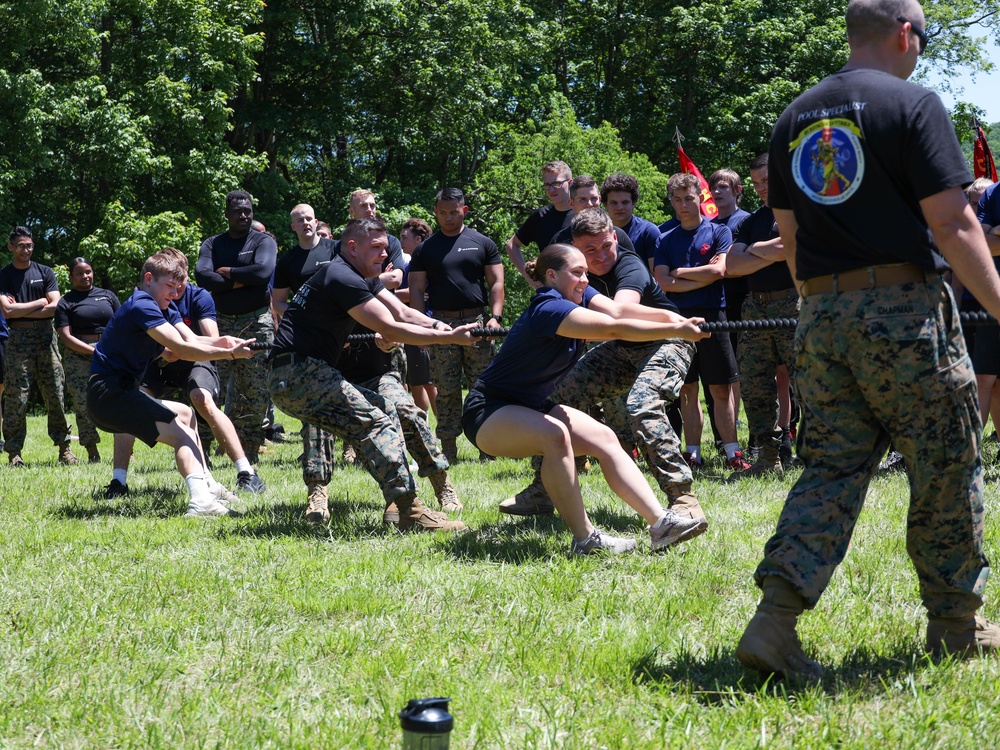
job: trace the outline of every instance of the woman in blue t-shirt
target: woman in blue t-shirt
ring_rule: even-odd
[[[525,270],[529,277],[542,284],[526,310],[514,323],[500,351],[470,391],[465,403],[462,426],[468,439],[486,454],[516,458],[542,455],[542,481],[557,510],[573,531],[573,553],[586,554],[602,550],[618,553],[636,549],[636,540],[613,537],[593,527],[584,508],[574,460],[575,455],[597,456],[610,488],[648,522],[654,551],[696,536],[707,528],[706,520],[682,518],[661,506],[636,464],[621,448],[612,430],[583,412],[548,401],[555,388],[582,355],[584,340],[654,341],[666,338],[703,339],[698,318],[668,321],[654,319],[664,313],[637,306],[626,306],[625,313],[636,317],[615,318],[598,310],[611,303],[588,285],[586,260],[581,252],[571,245],[558,244],[547,247]]]

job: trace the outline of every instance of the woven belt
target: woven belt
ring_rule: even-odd
[[[764,303],[796,297],[798,297],[798,291],[794,287],[786,289],[774,291],[762,292],[750,292],[751,299],[755,301]]]
[[[451,311],[452,310],[443,310],[433,309],[432,312],[435,317],[457,318],[474,317],[485,314],[483,308],[470,308]]]
[[[221,317],[229,319],[234,319],[246,317],[258,317],[271,308],[266,305],[255,310],[237,314],[233,314],[217,313],[218,317]]]
[[[940,277],[938,273],[931,271],[926,271],[913,264],[892,264],[871,266],[840,273],[811,278],[803,283],[801,293],[802,297],[820,294],[845,293],[880,287],[892,286],[916,282],[930,282]]]
[[[273,370],[286,365],[295,364],[306,362],[310,358],[306,355],[295,352],[285,352],[276,355],[268,359],[266,363],[269,368]]]
[[[35,329],[51,327],[53,322],[53,318],[47,318],[45,319],[36,319],[30,320],[16,319],[7,321],[10,329]]]

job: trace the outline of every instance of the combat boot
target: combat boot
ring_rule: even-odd
[[[457,495],[444,470],[441,470],[430,473],[428,476],[434,490],[435,495],[440,504],[443,511],[450,512],[458,512],[462,510],[463,506]]]
[[[541,483],[533,483],[513,497],[505,500],[498,506],[501,513],[519,516],[552,515],[555,511],[555,507]]]
[[[328,496],[326,486],[320,482],[309,482],[307,486],[308,488],[308,503],[306,515],[306,520],[311,523],[329,523],[330,515],[328,504]]]
[[[938,658],[949,654],[962,658],[988,654],[1000,649],[1000,627],[980,615],[971,615],[967,617],[948,618],[944,617],[931,617],[928,621],[926,648],[933,656]]]
[[[769,442],[759,448],[758,457],[755,463],[747,469],[733,472],[729,475],[728,480],[734,480],[772,475],[782,475],[783,467],[779,454],[779,446]]]
[[[58,462],[69,465],[76,465],[80,463],[76,456],[71,452],[69,441],[59,444]]]
[[[667,492],[669,502],[667,509],[674,511],[678,516],[694,519],[707,519],[696,496],[693,492],[691,483],[669,485]]]
[[[427,509],[418,498],[414,498],[408,505],[403,501],[396,501],[399,513],[399,520],[395,525],[401,531],[447,531],[451,532],[467,530],[467,526],[463,522],[450,520],[445,514]]]
[[[441,449],[447,460],[449,465],[453,466],[458,463],[457,450],[457,438],[441,438],[440,441],[441,445]]]
[[[101,463],[101,458],[96,444],[83,444],[86,450],[88,455],[88,459],[89,463]]]
[[[822,667],[804,654],[796,630],[797,617],[803,610],[803,599],[787,580],[774,576],[766,576],[763,583],[763,596],[752,619],[743,634],[736,648],[736,656],[743,665],[766,675],[777,674],[789,680],[807,682],[818,681],[822,676]]]

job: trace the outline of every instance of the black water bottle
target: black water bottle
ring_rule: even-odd
[[[454,722],[453,718],[447,711],[450,698],[411,699],[399,715],[403,732],[402,737],[402,750],[449,750],[450,735]]]

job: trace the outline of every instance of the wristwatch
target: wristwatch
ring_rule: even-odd
[[[497,314],[499,315],[491,315],[491,319],[493,319],[502,326],[503,324],[503,318],[502,314]]]

